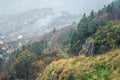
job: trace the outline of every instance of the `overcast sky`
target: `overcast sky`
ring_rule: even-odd
[[[89,13],[92,9],[96,10],[101,9],[104,5],[109,3],[113,1],[114,0],[0,0],[0,15],[12,14],[16,14],[19,13],[24,12],[31,9],[37,8],[50,7],[54,9],[54,11],[58,12],[61,11],[65,11],[69,12],[73,14],[83,14],[85,11],[85,13]]]

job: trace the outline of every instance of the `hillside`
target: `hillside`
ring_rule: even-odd
[[[62,47],[69,43],[70,43],[70,42],[72,31],[73,30],[77,27],[78,24],[76,23],[74,23],[68,26],[66,26],[58,30],[57,31],[55,27],[55,31],[53,28],[53,31],[52,31],[48,33],[47,33],[41,37],[40,38],[40,39],[47,40],[49,46],[54,46],[59,45],[59,47],[62,46]]]
[[[41,74],[43,74],[36,79],[37,80],[51,80],[49,79],[58,80],[119,80],[120,78],[120,63],[119,65],[120,59],[120,49],[117,50],[115,50],[102,55],[97,56],[93,57],[87,57],[84,55],[79,56],[75,58],[63,59],[57,60],[59,61],[54,61],[54,62],[47,66],[43,73],[39,73]]]
[[[112,50],[112,49],[119,48],[120,48],[120,22],[115,23],[114,20],[113,22],[109,22],[104,26],[103,26],[96,31],[95,34],[94,34],[86,39],[85,43],[82,45],[82,49],[80,50],[79,54],[92,55],[97,55],[105,53]]]
[[[19,37],[25,37],[21,35],[30,35],[34,37],[27,42],[25,43],[24,39],[20,39],[15,41],[4,44],[4,43],[0,45],[1,56],[0,61],[0,80],[120,80],[120,15],[120,0],[116,0],[111,3],[106,6],[105,6],[100,10],[96,13],[93,9],[88,16],[84,13],[82,18],[81,19],[78,23],[72,22],[75,21],[73,20],[78,21],[79,16],[73,15],[70,14],[66,12],[62,12],[61,15],[57,16],[56,16],[51,8],[35,9],[33,9],[24,13],[17,15],[2,17],[1,19],[4,21],[0,21],[0,25],[4,26],[6,27],[0,27],[1,32],[0,34],[4,39],[5,37],[2,33],[6,34],[7,35],[15,36],[15,37],[21,34]],[[9,52],[9,48],[15,49],[14,51],[8,54],[7,52]],[[23,45],[17,47],[18,43],[20,43],[20,41],[24,43]],[[8,45],[9,43],[14,44],[14,46]],[[2,54],[7,54],[8,56],[7,57]],[[7,28],[11,26],[14,26],[11,28]],[[8,22],[7,24],[5,23]]]
[[[119,37],[120,32],[119,28],[120,30],[120,21],[119,23],[120,17],[119,18],[120,11],[119,13],[120,9],[120,0],[116,0],[114,1],[106,6],[105,5],[102,9],[97,12],[96,13],[93,9],[90,14],[91,15],[86,15],[86,13],[85,12],[82,18],[78,24],[77,28],[73,31],[74,33],[72,35],[71,42],[71,46],[69,50],[70,54],[73,55],[78,55],[83,53],[87,55],[92,55],[105,53],[109,51],[114,48],[118,48],[120,43],[120,37]]]

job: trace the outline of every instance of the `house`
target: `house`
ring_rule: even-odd
[[[10,47],[9,46],[8,44],[4,44],[2,47],[2,50],[6,50]]]
[[[13,53],[15,50],[15,49],[11,47],[10,49],[9,47],[6,53],[9,54]]]

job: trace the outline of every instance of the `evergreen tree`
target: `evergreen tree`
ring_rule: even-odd
[[[56,29],[55,26],[52,32],[55,33],[56,31]]]
[[[30,51],[34,52],[35,53],[40,57],[42,55],[43,51],[47,46],[47,41],[41,40],[43,41],[33,43],[30,47]]]

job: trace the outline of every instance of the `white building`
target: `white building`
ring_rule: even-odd
[[[2,41],[0,41],[0,44],[4,44],[4,42]]]
[[[0,53],[0,58],[2,58],[2,55]]]

